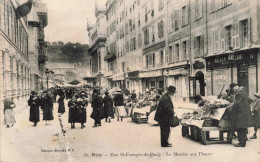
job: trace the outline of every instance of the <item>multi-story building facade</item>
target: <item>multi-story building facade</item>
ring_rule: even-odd
[[[43,88],[43,79],[45,76],[44,72],[45,70],[45,63],[46,59],[45,52],[46,45],[44,42],[44,29],[47,25],[48,21],[47,20],[47,9],[46,4],[43,3],[39,0],[37,2],[37,7],[33,6],[31,11],[29,15],[28,16],[28,21],[29,41],[29,63],[31,71],[30,81],[30,85],[31,91],[35,91],[37,92]]]
[[[164,74],[167,78],[166,81],[168,85],[174,85],[176,88],[176,93],[174,97],[178,101],[185,101],[189,99],[189,83],[190,65],[189,61],[190,59],[191,31],[191,23],[189,18],[190,14],[190,1],[186,0],[180,1],[172,0],[167,2],[167,26],[166,34],[168,37],[166,41],[166,61],[168,64],[167,68],[164,72]]]
[[[166,67],[165,56],[165,49],[166,43],[165,38],[167,37],[166,30],[166,24],[167,19],[166,10],[166,2],[162,0],[153,1],[149,0],[142,2],[142,20],[141,20],[143,35],[143,43],[142,62],[143,68],[139,75],[140,78],[142,78],[142,90],[144,91],[147,89],[154,88],[156,89],[165,87],[165,79],[163,75],[164,73],[163,69]]]
[[[27,22],[26,18],[21,18],[17,19],[16,17],[15,10],[19,4],[14,0],[1,0],[0,3],[0,56],[1,54],[0,61],[1,65],[0,76],[0,100],[2,101],[8,97],[14,97],[15,102],[22,100],[26,98],[30,92],[30,70],[28,64],[29,61],[28,56],[28,37],[29,37],[28,33]]]
[[[120,76],[116,73],[119,73],[119,69],[117,69],[117,62],[116,58],[118,53],[116,38],[117,36],[119,40],[119,37],[116,32],[116,27],[118,23],[117,17],[116,15],[117,5],[117,1],[115,0],[108,0],[106,4],[106,10],[105,14],[106,18],[106,38],[107,36],[106,45],[106,55],[103,60],[107,62],[106,72],[105,73],[105,77],[108,81],[108,85],[112,87],[113,87],[115,83],[114,84],[115,80],[117,84],[121,84],[121,80],[125,80],[124,79],[122,75],[120,79]],[[123,3],[120,0],[120,2],[121,7]],[[121,39],[122,37],[122,30],[121,32]]]
[[[89,47],[90,45],[89,51],[88,51],[91,56],[90,62],[91,66],[91,71],[92,77],[96,78],[97,79],[93,80],[94,84],[93,85],[105,87],[107,87],[108,83],[104,76],[106,69],[106,64],[107,64],[104,60],[104,58],[106,54],[105,41],[106,43],[106,22],[105,11],[106,11],[105,7],[99,6],[101,5],[96,4],[95,13],[96,21],[95,25],[88,25],[89,39]]]
[[[108,68],[105,76],[110,82],[110,86],[114,86],[125,87],[131,90],[134,89],[142,93],[147,89],[154,87],[156,89],[161,88],[166,89],[167,86],[174,85],[177,89],[175,97],[177,101],[189,102],[195,95],[219,95],[222,88],[227,89],[231,82],[237,82],[240,86],[244,86],[251,96],[260,90],[259,86],[260,82],[258,78],[259,74],[259,34],[260,30],[259,19],[256,18],[260,16],[260,2],[256,0],[222,0],[218,1],[198,0],[184,0],[180,1],[174,0],[143,0],[145,1],[131,0],[126,1],[118,0],[109,0],[106,5],[107,29],[106,52],[105,60],[108,64]]]
[[[252,97],[254,93],[260,91],[259,77],[260,43],[260,26],[259,22],[260,10],[260,2],[256,0],[232,0],[230,1],[220,1],[223,3],[217,3],[213,1],[208,4],[207,19],[208,22],[206,26],[207,28],[207,48],[208,53],[205,59],[206,61],[206,72],[207,94],[210,95],[219,95],[222,86],[228,87],[229,83],[234,82],[238,83],[240,86],[244,86],[248,94]]]

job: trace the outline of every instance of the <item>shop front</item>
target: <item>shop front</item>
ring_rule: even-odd
[[[159,70],[147,71],[143,71],[139,73],[139,78],[143,79],[142,80],[142,93],[144,94],[146,90],[151,90],[149,89],[153,88],[157,91],[160,87],[160,89],[164,89],[164,82],[165,84],[163,73],[161,69],[157,69]]]
[[[125,86],[125,78],[124,74],[117,74],[112,77],[113,83],[113,84],[115,87],[124,88]]]
[[[229,88],[230,83],[234,82],[239,84],[239,86],[243,86],[250,97],[253,97],[253,94],[257,92],[258,86],[258,61],[258,57],[259,49],[249,49],[244,51],[237,51],[232,53],[213,56],[206,57],[207,79],[206,78],[207,84],[207,94],[216,96],[223,92]]]
[[[166,70],[164,70],[164,76],[167,76],[166,82],[167,87],[171,85],[175,86],[176,88],[176,92],[174,96],[175,101],[182,102],[188,102],[189,94],[189,74],[188,69],[189,71],[187,64],[186,65],[179,67],[170,68]]]

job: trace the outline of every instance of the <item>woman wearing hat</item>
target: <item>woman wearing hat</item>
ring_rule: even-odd
[[[101,114],[103,107],[103,98],[100,96],[98,95],[100,94],[99,91],[100,90],[94,89],[93,92],[92,103],[91,107],[92,105],[93,110],[90,117],[95,120],[94,125],[94,127],[101,126]]]
[[[115,118],[114,117],[113,100],[112,99],[109,95],[109,93],[107,90],[105,93],[105,96],[103,100],[104,106],[104,115],[106,123],[108,119],[109,124],[111,122],[111,118]]]
[[[50,120],[53,120],[54,119],[53,114],[53,99],[50,94],[46,92],[41,99],[41,108],[43,111],[43,120],[44,120],[47,122],[44,124],[48,125],[48,123],[46,123]]]
[[[117,109],[118,113],[117,117],[118,116],[117,122],[118,120],[119,122],[119,118],[121,118],[121,121],[123,121],[123,117],[127,115],[126,112],[125,108],[124,107],[124,103],[123,99],[124,100],[123,96],[121,92],[121,89],[119,88],[115,91],[117,92],[116,95],[115,94],[113,101],[114,99],[114,103]]]
[[[6,98],[4,101],[4,125],[7,125],[7,128],[9,128],[13,126],[16,121],[15,120],[15,115],[13,109],[13,108],[17,107],[16,106],[12,100],[12,98]]]
[[[252,139],[256,139],[257,137],[257,131],[259,127],[260,129],[260,93],[256,93],[255,95],[254,93],[255,98],[255,102],[254,106],[252,110],[254,123],[254,130],[255,132],[253,136],[249,138]]]
[[[34,123],[35,128],[36,127],[38,122],[40,121],[40,117],[39,112],[40,101],[39,97],[38,97],[36,92],[32,91],[31,94],[29,101],[28,99],[28,104],[30,107],[30,114],[29,121]]]
[[[64,114],[63,113],[65,112],[65,107],[64,102],[65,96],[63,92],[62,94],[61,92],[60,97],[58,100],[58,113]]]

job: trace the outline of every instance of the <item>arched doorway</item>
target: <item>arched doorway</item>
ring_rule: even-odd
[[[200,71],[198,71],[195,76],[196,88],[196,94],[200,94],[201,96],[205,96],[205,85],[204,74]]]

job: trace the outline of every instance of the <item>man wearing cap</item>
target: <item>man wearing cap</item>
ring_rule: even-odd
[[[249,104],[250,104],[250,100],[247,94],[243,89],[238,86],[238,84],[233,83],[230,85],[230,89],[231,89],[234,91],[235,95],[235,99],[231,109],[232,117],[232,127],[237,131],[239,143],[234,146],[237,147],[244,147],[246,146],[247,136],[247,132],[248,134],[247,128],[250,127],[250,121],[252,118],[252,116]]]
[[[254,106],[252,110],[254,123],[254,130],[255,132],[253,136],[249,138],[252,139],[256,139],[257,137],[257,131],[259,127],[260,129],[260,93],[256,93],[255,95],[254,93],[255,99],[255,101]]]
[[[159,122],[161,135],[161,146],[164,147],[172,147],[172,146],[168,141],[168,140],[170,133],[170,124],[169,122],[172,117],[173,119],[174,111],[174,107],[171,99],[174,95],[176,88],[173,86],[169,86],[168,90],[166,94],[162,96],[159,102],[157,110],[155,116],[155,120]]]

